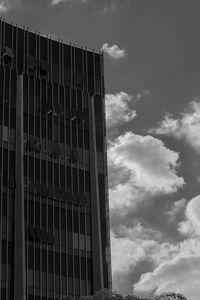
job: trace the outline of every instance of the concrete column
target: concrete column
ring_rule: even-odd
[[[99,194],[98,175],[97,162],[96,139],[95,119],[94,108],[94,96],[91,96],[89,100],[89,110],[90,120],[89,124],[90,130],[89,128],[90,134],[90,161],[91,183],[91,200],[92,222],[92,231],[93,265],[93,279],[94,291],[99,291],[97,290],[103,289],[104,285],[103,274],[102,251],[101,229],[100,220],[100,213]]]
[[[16,151],[15,174],[16,181],[15,204],[15,239],[14,270],[14,300],[26,300],[25,277],[25,243],[24,220],[24,185],[23,162],[23,150],[24,146],[23,135],[23,75],[19,75],[17,82],[17,92],[16,115]]]

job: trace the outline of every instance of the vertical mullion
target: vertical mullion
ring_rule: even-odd
[[[26,49],[25,58],[24,67],[25,73],[28,73],[28,64],[29,50],[29,33],[27,27],[26,30],[26,38],[27,36],[26,41],[26,45],[25,43],[26,47],[25,47]]]
[[[27,179],[26,178],[27,184],[26,194],[27,202],[27,226],[30,222],[29,217],[30,208],[29,210],[30,203],[28,202],[31,201],[29,193],[29,189],[30,179],[29,173],[30,159],[30,154],[28,150],[27,151],[27,171],[26,175]],[[29,133],[30,129],[29,120],[29,109],[30,105],[29,100],[29,77],[27,74],[27,82],[28,86],[26,87],[28,92],[27,95],[27,127],[28,125],[27,132],[27,140],[29,140]],[[33,258],[32,256],[33,262],[33,268],[32,272],[33,276],[33,280],[32,282],[33,286],[31,287],[34,287],[34,266],[35,262],[34,257],[34,240],[32,244],[33,250]],[[27,240],[27,260],[29,256],[29,243]],[[27,284],[28,282],[28,271],[27,273]],[[28,286],[27,289],[28,291]]]
[[[40,266],[39,274],[40,278],[40,298],[42,294],[42,247],[40,242],[39,245],[39,246]],[[34,119],[36,123],[36,118],[37,114],[36,109],[36,96],[37,92],[36,91],[37,87],[36,83],[36,79],[34,76],[34,113],[35,117]],[[40,195],[38,195],[39,205],[40,223],[40,229],[41,231],[42,223],[42,203]],[[40,60],[40,34],[38,34],[38,48],[37,46],[38,52],[38,63]],[[41,171],[41,155],[39,152],[39,167]],[[36,141],[35,123],[34,126],[34,135]],[[40,136],[36,138],[38,139],[40,144],[40,142]],[[36,174],[35,176],[35,183],[36,181]]]
[[[67,216],[68,208],[67,201],[64,202],[65,210],[65,217],[66,215],[65,222],[66,231],[65,236],[65,246],[66,264],[66,276],[65,274],[66,280],[65,279],[67,294],[68,295],[68,275],[68,225],[67,227],[68,221],[68,214]],[[64,87],[64,157],[65,181],[65,191],[67,191],[67,162],[66,145],[66,109],[66,94],[65,85]]]
[[[61,57],[62,61],[61,66],[61,75],[62,75],[61,77],[62,81],[61,79],[61,83],[64,87],[64,50],[63,39],[61,42]]]
[[[60,245],[59,249],[60,261],[59,271],[60,269],[59,279],[60,283],[59,281],[60,286],[59,291],[60,289],[60,295],[58,296],[62,296],[62,288],[61,263],[62,256],[61,254],[62,250],[61,239],[61,212],[62,206],[59,198],[59,234],[59,241]],[[59,108],[58,113],[58,133],[57,131],[58,137],[58,144],[60,148],[60,134],[61,118],[61,114],[60,116],[61,111]],[[61,166],[61,158],[59,154],[58,159],[58,169],[59,175],[58,173],[59,179],[59,189],[61,190],[60,170]],[[59,52],[60,68],[61,70],[61,55],[62,45],[63,44],[59,43]],[[58,107],[60,107],[60,86],[59,84],[58,87]],[[60,72],[60,83],[61,85],[61,74]]]
[[[10,108],[11,90],[11,70],[9,67],[9,91],[8,108],[8,165],[7,184],[7,192],[6,190],[7,196],[7,257],[8,259],[8,254],[9,246],[8,248],[9,232],[9,224],[10,220],[9,211],[9,197],[10,193],[9,189],[10,175]],[[7,260],[6,275],[6,280],[8,283],[8,262]],[[11,241],[13,238],[13,233],[11,234],[12,238]]]
[[[51,96],[52,96],[51,100],[51,104],[54,104],[52,103],[53,99],[53,76],[52,72],[53,68],[52,55],[52,39],[50,39],[50,55],[51,73],[51,79],[50,77],[51,85]],[[53,293],[55,299],[55,245],[54,243],[52,248],[53,256]],[[51,140],[52,150],[53,150],[54,130],[53,121],[53,117],[51,117],[51,132],[52,132],[51,136]],[[53,235],[55,235],[54,220],[55,216],[54,215],[54,211],[55,201],[54,196],[52,202],[53,218],[52,223],[53,231]],[[54,188],[55,188],[54,181],[54,159],[55,158],[51,157],[52,171],[52,180]],[[49,124],[49,119],[48,122]],[[48,120],[48,117],[47,118]]]
[[[15,61],[16,68],[17,70],[18,66],[18,27],[16,24],[16,54],[15,58],[16,62]]]
[[[2,54],[2,47],[3,49],[2,44],[2,33],[3,21],[0,17],[0,25],[1,23],[0,30],[0,57]],[[0,67],[2,63],[1,64],[2,59],[0,59]]]
[[[34,239],[33,244],[33,253],[34,257],[33,264],[33,282],[34,280],[33,285],[33,295],[35,298],[36,294],[36,272],[37,272],[35,267],[36,265],[36,242]],[[35,189],[34,187],[33,200],[32,198],[33,204],[33,220],[34,228],[36,227],[35,218],[36,220],[35,212],[36,214],[35,203]],[[35,156],[34,152],[32,157],[33,161],[33,177],[32,179],[34,185],[35,183]],[[37,59],[37,32],[35,32],[35,37],[36,41],[35,45],[36,55],[36,61]],[[28,89],[28,95],[30,95],[30,76],[32,75],[28,75],[28,80],[29,84]],[[33,115],[33,137],[32,137],[34,140],[34,112]],[[29,97],[28,101],[29,105],[29,109],[30,109],[30,99],[33,97]],[[28,116],[28,118],[31,114],[30,110],[29,111]],[[33,112],[34,110],[34,104],[33,106]]]
[[[47,117],[46,112],[43,116],[43,119],[45,116],[46,128],[45,145],[45,155],[46,173],[46,180],[45,185],[49,187],[48,180],[48,168],[47,151],[47,136],[48,130],[47,123]],[[49,296],[49,269],[48,265],[49,257],[49,246],[47,243],[47,268],[46,272],[47,272],[46,276],[47,284],[47,300]],[[46,214],[47,220],[46,219],[47,230],[49,234],[49,228],[48,226],[49,222],[48,207],[50,202],[48,198],[47,197],[46,206]],[[47,42],[47,60],[50,67],[50,56],[49,52],[50,44],[50,40],[48,37]],[[47,100],[47,95],[48,91],[47,87],[48,87],[47,83],[49,82],[50,78],[50,74],[48,71],[48,78],[46,82],[45,80],[46,86],[46,96],[45,103]],[[40,83],[42,82],[41,80]],[[42,130],[42,125],[41,128]],[[42,94],[41,95],[42,97]],[[42,116],[41,117],[42,119]]]
[[[0,231],[0,262],[2,259],[2,254],[1,256],[2,248],[2,240],[3,242],[2,235],[2,219],[3,215],[2,211],[3,193],[3,137],[4,119],[4,104],[5,84],[5,68],[2,69],[4,69],[3,78],[3,82],[2,87],[3,85],[2,102],[2,123],[1,125],[2,127],[1,131],[2,129],[1,150],[1,154],[0,152],[1,158],[1,171],[0,169],[1,175],[1,180],[0,187],[1,185],[0,194]],[[4,26],[4,22],[2,21],[0,22],[2,23],[1,30],[1,36],[2,38],[2,27]],[[1,272],[0,270],[0,291],[1,289]],[[2,39],[0,38],[0,42],[4,43],[3,42]],[[0,58],[0,62],[1,64],[1,60]]]
[[[74,250],[74,215],[75,207],[73,199],[72,201],[72,241],[73,249],[72,247],[73,259],[73,296],[75,299],[75,267]],[[74,45],[73,43],[71,50],[71,64],[72,70],[71,68],[72,80],[72,89],[75,90],[74,79],[75,60],[75,52]],[[73,165],[71,161],[71,187],[73,192],[72,199],[74,198],[74,194],[73,181],[74,180],[73,175]],[[71,149],[73,149],[73,141],[72,137],[73,131],[73,121],[71,121],[71,130],[70,134],[71,138],[70,142],[71,146]],[[70,110],[72,113],[72,106],[73,108],[72,101],[74,101],[71,96],[70,102],[71,106]]]
[[[87,200],[85,185],[85,167],[86,169],[85,162],[85,140],[84,136],[85,128],[85,122],[83,122],[82,127],[82,136],[83,140],[82,147],[83,169],[83,193],[85,198],[84,201],[84,223],[85,227],[84,238],[84,242],[85,248],[84,246],[85,254],[84,252],[85,265],[86,269],[84,270],[86,277],[85,275],[84,282],[84,287],[86,282],[86,296],[87,294],[87,256],[87,252],[86,231],[86,219],[87,205],[86,198]],[[84,91],[86,94],[85,80],[86,82],[86,67],[84,58],[85,54],[85,50],[83,48],[82,51],[82,71],[84,75],[83,85],[82,98],[82,109],[84,113]],[[81,273],[82,275],[82,271],[81,269]],[[81,279],[82,281],[82,276]],[[82,283],[81,286],[82,288]],[[86,121],[87,123],[87,120]]]
[[[2,37],[2,42],[3,44],[2,49],[4,49],[5,43],[5,28],[6,24],[5,26],[5,20],[3,20],[3,24]],[[2,60],[3,61],[3,65],[5,68],[4,60],[4,56]]]
[[[26,230],[28,233],[29,219],[29,205],[28,188],[29,177],[28,173],[29,167],[28,169],[29,163],[28,156],[28,152],[27,150],[26,157],[27,162],[26,164],[27,168],[26,173],[26,180],[27,184],[26,195],[26,214],[27,218],[26,223]],[[28,297],[28,281],[29,263],[29,241],[27,238],[27,242],[25,244],[26,262],[26,275],[25,273],[26,281],[26,297]],[[29,33],[27,29],[27,56],[28,58],[29,50]],[[29,124],[28,122],[27,135],[27,139],[28,141]],[[28,59],[27,61],[27,68],[26,73],[28,69]],[[23,129],[23,136],[24,134],[24,127]],[[24,159],[25,155],[23,158],[23,163],[24,161]],[[27,108],[27,113],[28,111],[28,106]],[[23,110],[23,115],[24,113],[24,108]],[[25,192],[24,190],[24,194],[25,196]],[[28,76],[27,74],[26,76]],[[28,113],[27,114],[28,116]]]
[[[88,73],[87,56],[87,48],[85,48],[85,67],[86,85],[86,90],[88,105],[89,107],[89,99],[88,94],[89,96],[88,85]],[[88,263],[87,242],[87,236],[86,239],[86,281],[87,295],[90,295],[89,287],[88,276],[88,269],[87,265]],[[84,163],[84,187],[86,190],[86,166]],[[85,217],[86,227],[87,225],[87,209],[85,213]],[[89,193],[90,200],[91,202],[91,193]],[[90,120],[90,116],[88,112],[88,117]],[[84,151],[85,149],[85,142],[84,144]],[[88,149],[88,153],[90,150],[91,149]],[[88,123],[89,125],[89,121],[88,119]],[[84,157],[85,159],[85,154]],[[87,230],[86,233],[87,235]],[[90,238],[91,240],[91,235]],[[90,165],[90,162],[89,163]]]
[[[58,40],[58,85],[62,84],[61,83],[61,76],[62,72],[61,67],[61,54],[60,56],[61,49],[61,42],[59,38]]]
[[[29,173],[29,167],[30,163],[29,162],[29,157],[30,155],[28,149],[26,152],[27,162],[26,179],[26,183],[27,187],[26,191],[27,211],[27,230],[30,223],[29,216],[29,211],[30,202],[29,204],[30,199],[29,190],[28,192],[30,180]],[[29,132],[30,128],[29,123],[29,103],[29,91],[28,87],[26,87],[28,91],[27,96],[27,142],[29,139]],[[33,251],[33,258],[32,256],[33,262],[33,267],[32,274],[34,274],[34,242],[32,243]],[[27,241],[27,263],[28,263],[29,251],[29,241]],[[26,275],[27,279],[27,284],[28,282],[28,269]],[[27,85],[29,80],[27,74]],[[28,290],[28,284],[27,286],[27,292]],[[33,281],[32,283],[34,283],[34,278]],[[27,269],[28,268],[28,264],[27,265]],[[23,130],[24,132],[24,129]]]
[[[12,29],[12,37],[11,48],[14,54],[14,48],[13,35],[14,30],[13,26],[13,22],[11,25]],[[13,69],[14,65],[14,59],[12,59],[11,62],[11,69]],[[0,46],[0,48],[1,48],[1,47]]]
[[[26,35],[25,26],[23,29],[23,35],[24,39],[23,44],[23,51],[24,49],[23,54],[23,73],[25,70],[25,60],[26,46]]]
[[[4,66],[4,85],[3,108],[3,114],[5,114],[6,104],[5,105],[5,100],[6,82],[7,77],[6,74],[6,70],[5,63]],[[6,234],[5,232],[6,239],[5,244],[6,242],[6,258],[8,258],[8,240],[8,219],[7,221],[8,216],[6,216]],[[7,261],[5,262],[6,266],[6,271],[5,278],[6,278],[5,282],[6,296],[6,300],[8,297],[7,280]],[[4,195],[6,190],[6,197],[7,198],[8,180],[8,168],[7,170],[7,185],[6,189],[3,186],[3,193]],[[5,44],[5,28],[6,26],[4,21],[3,44],[4,46]],[[3,153],[5,148],[3,146]],[[2,165],[4,161],[5,160],[2,160]],[[6,147],[6,151],[8,152],[8,150]],[[3,127],[4,125],[4,120],[3,122]],[[3,63],[4,63],[4,59],[3,58]],[[2,200],[3,202],[3,199]]]

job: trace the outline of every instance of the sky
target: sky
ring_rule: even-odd
[[[168,291],[172,291],[184,294],[190,300],[200,300],[199,284],[200,280],[200,19],[199,15],[200,7],[200,0],[41,0],[0,0],[0,16],[40,32],[54,35],[67,41],[104,51],[108,150],[109,182],[113,285],[113,290],[125,295],[133,293],[141,297],[150,297]]]

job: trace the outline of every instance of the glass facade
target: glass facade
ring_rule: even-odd
[[[1,299],[22,299],[57,299],[67,295],[78,299],[82,295],[92,294],[97,288],[110,288],[110,255],[108,199],[104,90],[103,63],[102,55],[73,45],[54,40],[10,24],[0,19],[0,246],[1,268],[0,279]],[[17,276],[21,274],[21,281]]]

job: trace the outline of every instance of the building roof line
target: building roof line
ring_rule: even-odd
[[[12,21],[6,19],[0,16],[0,21],[2,21],[8,24],[27,31],[41,36],[46,38],[51,39],[54,41],[58,42],[71,46],[84,50],[91,51],[89,52],[94,52],[94,53],[103,55],[103,51],[101,50],[97,50],[89,48],[85,46],[81,45],[77,43],[67,41],[52,34],[42,33],[37,30],[34,30],[28,27],[20,25],[19,24]]]

